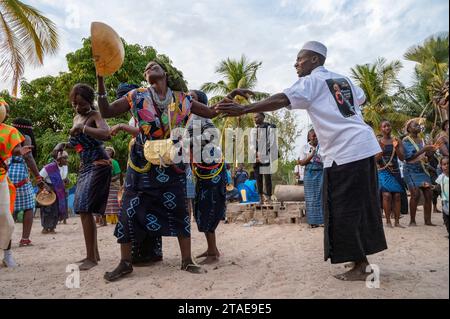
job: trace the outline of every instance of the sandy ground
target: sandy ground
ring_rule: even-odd
[[[112,270],[118,262],[119,248],[113,236],[113,226],[99,228],[99,247],[102,260],[93,270],[81,273],[80,289],[70,289],[66,288],[66,266],[84,257],[84,242],[79,218],[70,218],[67,225],[58,225],[57,235],[42,235],[39,220],[35,219],[32,234],[34,246],[19,248],[17,244],[20,239],[22,227],[17,223],[13,241],[14,254],[20,267],[13,269],[0,268],[0,298],[199,298],[421,298],[449,298],[449,242],[441,214],[433,214],[433,221],[438,227],[423,227],[423,216],[419,211],[418,216],[419,226],[415,228],[395,229],[386,229],[389,249],[370,258],[371,262],[380,267],[380,288],[368,289],[364,282],[353,283],[340,281],[331,276],[345,271],[343,265],[333,265],[323,261],[323,228],[310,229],[305,225],[275,225],[244,228],[242,224],[221,224],[218,229],[218,240],[222,254],[221,262],[207,267],[208,273],[201,275],[192,274],[179,270],[180,256],[176,238],[163,239],[164,262],[149,267],[135,268],[134,274],[116,283],[106,283],[102,278],[105,271]],[[197,232],[194,224],[193,241],[193,252],[197,254],[203,252],[205,245],[203,235]],[[400,221],[407,225],[408,216]]]

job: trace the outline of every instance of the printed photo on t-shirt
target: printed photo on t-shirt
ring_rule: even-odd
[[[341,114],[345,117],[350,117],[356,115],[353,96],[350,84],[347,80],[343,78],[333,79],[326,80],[327,84]]]

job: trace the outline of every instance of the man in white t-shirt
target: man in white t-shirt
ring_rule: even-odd
[[[294,173],[296,178],[296,181],[297,185],[303,185],[304,175],[304,166],[303,166],[298,163],[300,159],[300,157],[297,161],[297,164],[294,169]]]
[[[219,104],[215,109],[229,116],[238,116],[250,113],[275,111],[282,108],[307,110],[322,148],[322,158],[324,166],[324,177],[322,193],[325,217],[325,260],[331,259],[332,263],[354,262],[354,267],[349,271],[335,277],[339,279],[353,281],[366,279],[369,263],[366,256],[387,249],[380,210],[376,165],[374,156],[381,151],[373,130],[364,122],[360,107],[365,101],[364,91],[353,84],[349,78],[327,70],[324,66],[328,49],[320,42],[312,41],[306,43],[298,54],[295,66],[299,79],[289,88],[262,101],[246,106],[242,106],[232,102]]]

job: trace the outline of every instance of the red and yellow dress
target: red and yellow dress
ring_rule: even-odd
[[[14,228],[14,222],[10,214],[14,211],[14,206],[16,190],[14,186],[9,179],[7,175],[7,168],[6,161],[12,156],[12,152],[16,146],[22,143],[25,139],[16,128],[10,126],[0,122],[0,249],[5,249],[8,247]]]

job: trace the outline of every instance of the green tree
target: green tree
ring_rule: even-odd
[[[278,134],[278,146],[280,158],[281,162],[288,162],[292,156],[295,148],[295,144],[297,139],[300,135],[302,130],[299,130],[296,119],[292,112],[285,110],[281,110],[276,112],[266,114],[266,121],[276,125]]]
[[[433,130],[443,119],[448,119],[448,110],[440,107],[441,95],[445,95],[446,85],[446,81],[448,81],[449,43],[449,34],[446,32],[427,38],[421,45],[416,45],[408,49],[404,56],[405,59],[417,63],[415,69],[413,86],[405,90],[404,107],[416,116],[425,117]]]
[[[0,52],[1,56],[0,65],[0,72],[5,75],[3,80],[12,80],[12,95],[17,96],[19,82],[25,70],[25,64],[28,63],[35,65],[43,65],[45,55],[55,53],[59,45],[56,25],[49,19],[44,16],[40,11],[29,5],[17,0],[0,0]]]
[[[351,76],[363,90],[366,96],[366,101],[363,107],[363,113],[365,121],[373,127],[376,132],[379,132],[379,128],[382,120],[387,119],[392,123],[393,129],[398,131],[403,127],[404,123],[409,117],[396,108],[395,100],[399,91],[403,86],[398,79],[398,75],[402,67],[401,62],[397,60],[389,63],[383,58],[379,58],[372,64],[357,65],[351,69]]]
[[[245,55],[243,55],[238,59],[234,59],[228,58],[220,62],[214,71],[223,78],[223,79],[215,83],[213,82],[207,82],[201,86],[201,90],[207,93],[215,94],[208,102],[213,105],[220,101],[233,90],[238,88],[254,90],[257,83],[257,73],[263,62],[255,61],[249,61]],[[254,126],[253,115],[246,115],[239,117],[228,117],[230,118],[219,117],[213,120],[215,124],[219,129],[230,128],[239,128],[244,129]],[[268,97],[270,94],[259,92],[255,92],[255,97],[248,99],[238,96],[234,99],[241,104],[246,105],[253,101]]]
[[[71,88],[77,83],[86,83],[95,88],[96,82],[95,66],[92,57],[90,39],[84,39],[81,48],[66,55],[69,72],[62,72],[57,76],[46,76],[28,82],[22,80],[21,87],[21,99],[13,100],[6,92],[2,93],[11,106],[10,118],[22,117],[29,118],[33,123],[38,146],[38,166],[41,167],[50,161],[51,151],[58,142],[67,141],[72,123],[74,111],[68,98]],[[116,88],[122,82],[144,85],[143,71],[148,62],[157,58],[165,64],[171,77],[182,80],[182,73],[177,70],[167,56],[158,54],[154,48],[135,44],[127,44],[124,40],[125,58],[122,68],[112,76],[106,78],[106,83],[109,100],[113,101],[116,97]],[[128,144],[130,137],[123,132],[107,143],[116,149],[117,158],[123,170],[125,169],[128,155]],[[128,123],[129,115],[125,114],[120,118],[107,120],[110,126],[120,123]],[[78,156],[70,156],[70,172],[76,172],[79,165]]]

